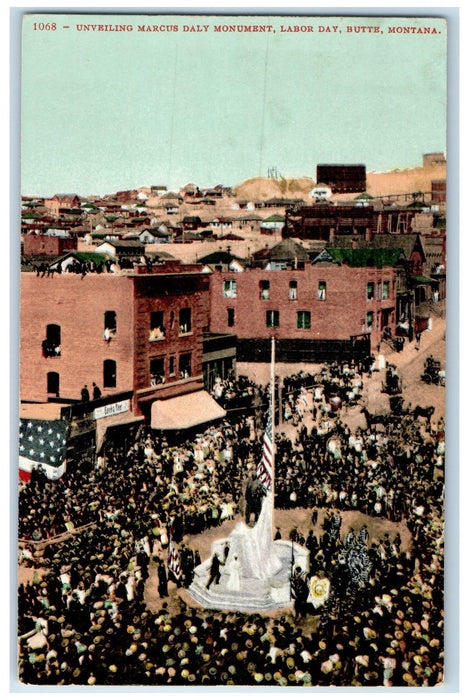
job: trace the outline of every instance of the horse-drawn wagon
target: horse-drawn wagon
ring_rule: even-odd
[[[398,373],[394,365],[388,365],[386,371],[385,380],[382,385],[382,391],[390,395],[396,395],[402,393],[402,380]]]
[[[445,385],[445,371],[442,369],[440,361],[434,359],[431,354],[425,361],[424,368],[424,372],[421,377],[422,381],[428,384],[432,384],[431,383],[443,386]]]

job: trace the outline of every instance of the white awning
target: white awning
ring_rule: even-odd
[[[226,416],[226,412],[206,391],[199,391],[163,400],[157,400],[153,402],[151,409],[151,427],[160,430],[178,430],[187,429],[205,423],[221,419]]]

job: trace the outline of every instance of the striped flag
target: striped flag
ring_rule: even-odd
[[[179,558],[179,554],[178,549],[175,542],[173,538],[172,527],[170,527],[169,532],[169,536],[168,555],[167,559],[169,571],[178,579],[180,578],[181,574],[181,570]]]
[[[272,486],[273,451],[272,412],[272,405],[270,405],[268,414],[267,423],[264,434],[262,458],[257,466],[257,477],[267,490],[271,490]]]

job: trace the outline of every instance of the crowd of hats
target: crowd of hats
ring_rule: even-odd
[[[33,538],[60,529],[59,512],[65,524],[93,523],[92,527],[45,552],[43,578],[19,588],[20,680],[25,683],[59,685],[146,685],[433,686],[443,678],[443,512],[444,424],[430,433],[409,422],[388,426],[386,432],[352,431],[336,420],[337,441],[333,450],[302,427],[295,445],[284,434],[279,438],[276,477],[277,507],[310,507],[313,518],[318,509],[327,509],[322,538],[309,540],[307,531],[297,535],[311,549],[311,571],[330,576],[338,591],[337,560],[348,534],[337,532],[331,544],[331,513],[351,509],[396,521],[405,520],[413,536],[413,549],[405,552],[388,537],[367,543],[373,567],[365,590],[344,600],[333,593],[327,607],[319,610],[318,624],[305,631],[293,619],[187,609],[182,601],[178,612],[170,612],[164,601],[156,614],[145,605],[145,580],[136,558],[140,545],[159,553],[167,544],[167,526],[170,521],[176,541],[191,533],[201,532],[236,513],[248,467],[259,458],[261,432],[251,416],[207,430],[193,441],[174,447],[142,431],[129,451],[116,444],[107,446],[105,461],[79,482],[69,473],[58,482],[48,482],[37,473],[20,493],[20,533]],[[35,511],[30,519],[27,507]]]

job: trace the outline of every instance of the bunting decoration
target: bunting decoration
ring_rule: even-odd
[[[61,420],[51,420],[25,419],[21,418],[19,432],[19,476],[21,480],[26,482],[30,480],[33,469],[42,469],[49,479],[55,480],[59,478],[65,473],[67,441],[69,429],[69,422]]]

